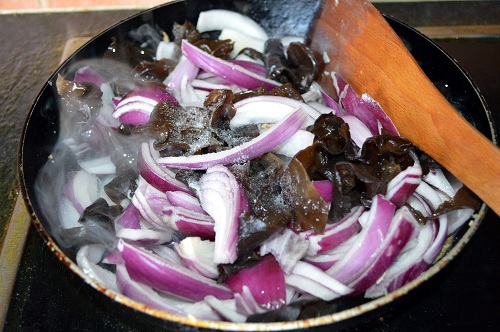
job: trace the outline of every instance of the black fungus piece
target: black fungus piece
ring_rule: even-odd
[[[229,129],[229,121],[233,118],[236,113],[236,109],[233,104],[234,95],[232,91],[228,89],[218,89],[210,92],[206,98],[204,102],[204,107],[208,109],[211,115],[210,125],[214,128],[218,128]]]
[[[154,27],[150,24],[145,23],[137,28],[130,31],[129,36],[139,45],[143,48],[147,48],[155,50],[163,39],[162,35],[160,33],[161,30],[157,27]]]
[[[104,198],[100,198],[85,209],[78,221],[83,226],[60,230],[61,237],[66,245],[69,247],[78,247],[89,244],[102,244],[106,246],[111,246],[116,241],[115,236],[114,222],[113,221],[122,211],[121,206],[115,205],[110,207]]]
[[[287,49],[287,60],[289,66],[294,73],[294,79],[293,86],[302,93],[307,91],[316,77],[318,72],[318,63],[311,49],[302,43],[298,42],[291,42]]]
[[[190,43],[194,43],[200,39],[200,33],[192,23],[188,21],[186,21],[182,24],[180,24],[176,22],[175,21],[172,30],[172,32],[174,36],[174,41],[179,45],[181,45],[182,40],[185,39]]]
[[[234,42],[228,39],[226,40],[201,39],[192,44],[205,52],[219,58],[226,60],[230,58],[230,54],[234,46]]]
[[[70,114],[74,117],[72,121],[79,123],[88,122],[97,116],[102,106],[102,93],[99,87],[91,83],[77,83],[69,80],[65,80],[60,74],[56,81],[56,85],[57,91],[61,99],[61,107],[65,113]]]
[[[315,136],[315,142],[309,147],[299,152],[296,157],[302,164],[312,180],[330,180],[333,185],[332,203],[329,213],[329,223],[338,221],[355,206],[359,205],[370,206],[372,197],[378,193],[385,194],[388,182],[403,170],[414,164],[415,148],[409,141],[399,136],[392,136],[385,133],[372,137],[366,141],[360,151],[351,139],[348,125],[340,118],[332,114],[321,115],[309,129]]]
[[[293,87],[301,93],[305,93],[308,89],[318,74],[318,63],[312,51],[308,47],[301,43],[297,42],[291,42],[287,50],[287,57],[284,53],[284,47],[279,39],[268,39],[264,45],[263,59],[266,66],[268,77],[283,84],[286,83],[291,83]]]
[[[343,119],[332,114],[322,114],[315,122],[310,130],[315,136],[315,141],[321,142],[327,152],[333,155],[337,155],[343,153],[351,143],[349,127],[343,120]]]
[[[317,191],[308,175],[306,170],[300,161],[293,157],[289,162],[280,180],[281,189],[284,201],[289,207],[292,214],[292,227],[295,231],[299,232],[312,229],[317,233],[322,233],[328,220],[328,215],[330,208],[330,204],[325,201]]]
[[[138,175],[136,171],[132,168],[128,168],[123,170],[117,171],[117,175],[109,182],[104,186],[104,191],[113,202],[119,205],[123,200],[131,198],[137,188],[137,181]]]
[[[163,82],[169,74],[171,69],[175,66],[170,60],[166,59],[159,59],[161,60],[145,61],[140,62],[133,70],[134,72],[134,78],[139,78],[143,80],[148,81]]]
[[[252,48],[247,47],[242,49],[241,49],[239,53],[238,53],[239,55],[242,54],[247,56],[255,60],[259,60],[263,61],[263,54],[260,52]]]
[[[131,68],[134,68],[142,62],[145,61],[153,61],[155,54],[154,49],[147,48],[138,46],[132,42],[124,40],[119,40],[115,37],[112,37],[112,41],[105,52],[103,56],[104,59],[112,60],[126,64]]]
[[[280,184],[280,180],[285,170],[284,162],[274,154],[268,153],[250,161],[247,169],[235,172],[238,180],[242,185],[248,198],[250,209],[249,213],[240,216],[237,245],[238,255],[242,255],[252,251],[273,234],[277,232],[290,223],[292,216],[289,207],[284,201]]]
[[[294,74],[287,65],[287,61],[284,52],[284,47],[279,39],[268,39],[265,43],[263,55],[264,62],[267,70],[267,76],[272,79],[283,84],[288,83],[293,83],[294,79]]]
[[[111,206],[108,204],[104,198],[99,198],[85,209],[78,221],[80,223],[84,225],[92,221],[98,224],[102,225],[102,227],[111,231],[114,231],[114,224],[113,222],[114,218],[121,214],[122,210],[121,206],[117,205]]]
[[[286,83],[270,90],[266,90],[263,86],[257,88],[236,93],[233,102],[235,103],[247,98],[251,97],[260,96],[278,96],[285,97],[297,100],[302,102],[304,101],[301,94],[295,89],[293,87],[290,83]]]
[[[171,156],[189,153],[194,154],[207,147],[212,147],[219,146],[220,142],[216,140],[210,127],[210,115],[206,109],[194,107],[184,108],[169,101],[165,100],[157,104],[151,113],[149,122],[145,124],[137,126],[133,129],[134,134],[139,134],[151,139],[155,139],[153,146],[163,156]]]

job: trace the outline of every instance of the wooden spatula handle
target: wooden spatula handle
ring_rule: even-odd
[[[474,192],[490,207],[500,215],[500,149],[485,137],[464,119],[448,102],[435,87],[418,65],[399,38],[379,12],[368,1],[350,0],[327,0],[321,13],[309,37],[312,49],[320,53],[327,52],[331,61],[324,70],[338,72],[360,94],[366,92],[376,99],[391,118],[402,135],[410,140],[452,173]],[[331,85],[331,81],[323,80],[325,85]]]

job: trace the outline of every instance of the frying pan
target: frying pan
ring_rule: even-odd
[[[181,328],[188,329],[275,330],[296,329],[312,327],[328,330],[354,324],[379,313],[395,303],[400,298],[414,290],[445,267],[464,247],[479,226],[486,211],[485,204],[476,212],[474,221],[465,226],[456,236],[448,252],[427,271],[414,281],[384,297],[357,305],[334,314],[301,321],[264,324],[238,324],[219,322],[195,322],[161,312],[147,307],[106,289],[85,275],[75,263],[75,253],[63,248],[56,238],[57,229],[54,229],[34,188],[35,180],[42,167],[47,161],[58,138],[59,128],[58,98],[55,89],[55,82],[58,74],[70,75],[74,64],[80,61],[102,56],[113,37],[128,38],[128,32],[146,23],[160,27],[165,31],[170,31],[174,22],[195,21],[201,11],[217,8],[222,8],[240,12],[261,23],[271,36],[294,35],[305,35],[314,22],[315,14],[321,4],[319,0],[299,1],[281,1],[275,0],[259,1],[189,0],[174,2],[145,11],[117,24],[95,37],[64,62],[49,79],[40,92],[26,120],[22,135],[19,158],[19,169],[23,195],[27,206],[33,218],[33,225],[50,248],[65,265],[90,285],[110,298],[110,301],[116,301],[139,311],[143,315],[160,320],[162,327],[177,329]],[[434,43],[413,29],[393,18],[385,16],[391,26],[403,41],[429,78],[439,87],[446,87],[443,94],[465,118],[488,138],[496,143],[497,137],[487,105],[472,81],[459,65]]]

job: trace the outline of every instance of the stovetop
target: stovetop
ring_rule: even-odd
[[[441,272],[416,290],[407,295],[388,311],[379,312],[375,315],[346,329],[351,331],[494,331],[498,325],[500,316],[500,267],[498,260],[500,245],[500,217],[489,211],[478,230],[464,250]],[[66,331],[70,330],[101,331],[139,331],[162,327],[162,322],[118,304],[96,291],[67,269],[43,243],[39,235],[31,227],[27,234],[25,245],[19,244],[22,254],[3,328],[7,331],[27,330],[32,331]],[[474,80],[483,94],[492,112],[495,123],[500,123],[500,92],[499,81],[500,29],[495,5],[488,9],[480,25],[468,17],[456,18],[450,10],[465,7],[462,3],[457,6],[428,4],[426,30],[429,34],[442,35],[436,41],[458,61]],[[21,20],[17,17],[2,17],[0,28],[6,20],[22,31],[42,26],[49,30],[54,28],[54,36],[49,39],[53,47],[49,57],[51,68],[35,68],[39,85],[27,87],[34,97],[38,89],[57,64],[64,42],[74,36],[91,36],[107,26],[108,22],[117,21],[133,12],[101,12],[97,13],[62,13],[45,16],[32,15]],[[414,26],[421,24],[424,17],[415,15],[422,9],[416,5],[379,4],[382,10]],[[432,30],[428,25],[436,25],[440,18],[435,16],[439,8],[446,9],[442,14],[451,27]],[[43,57],[40,44],[32,42],[38,47],[31,49]],[[78,31],[69,32],[60,26],[69,26]],[[43,32],[29,34],[35,39],[40,36]],[[88,26],[88,22],[96,23],[91,30]],[[26,48],[34,47],[28,39]],[[17,122],[22,122],[24,116],[18,116]],[[20,62],[15,65],[21,68],[24,63]],[[9,290],[0,290],[0,297],[4,293]],[[0,32],[3,38],[7,32]],[[39,66],[46,65],[38,61]],[[10,196],[10,202],[16,200]]]

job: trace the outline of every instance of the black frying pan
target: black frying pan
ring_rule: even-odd
[[[170,31],[174,21],[181,23],[185,20],[195,21],[200,11],[215,8],[223,8],[237,11],[249,16],[262,24],[271,36],[294,35],[305,35],[309,27],[314,21],[314,11],[319,8],[321,1],[316,0],[300,1],[280,1],[276,0],[258,1],[189,0],[178,1],[143,12],[115,25],[94,38],[80,49],[61,65],[40,92],[26,120],[20,147],[19,162],[20,177],[25,201],[33,217],[33,224],[48,245],[54,252],[69,268],[99,291],[110,297],[110,301],[116,301],[141,312],[139,320],[145,319],[153,321],[155,325],[176,329],[181,327],[186,328],[236,329],[234,330],[252,329],[277,330],[313,326],[327,330],[360,323],[360,319],[374,316],[403,300],[408,292],[415,292],[420,285],[440,271],[451,260],[458,254],[478,228],[486,210],[485,204],[478,212],[475,222],[463,229],[454,240],[454,245],[442,259],[415,281],[382,298],[361,304],[332,315],[323,316],[317,319],[288,323],[260,324],[252,326],[219,322],[210,322],[194,323],[148,308],[104,288],[84,275],[74,262],[74,253],[61,247],[46,215],[34,188],[35,180],[42,166],[46,163],[58,137],[59,127],[58,98],[54,88],[57,74],[69,75],[73,64],[86,59],[100,57],[109,45],[113,36],[127,38],[128,32],[146,23],[160,27],[165,31]],[[442,91],[449,101],[475,126],[490,139],[496,142],[497,137],[491,120],[491,115],[483,99],[472,81],[456,62],[431,41],[408,26],[390,17],[386,18],[430,78]]]

